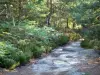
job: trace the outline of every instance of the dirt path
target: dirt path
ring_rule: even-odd
[[[68,45],[63,47],[59,47],[59,48],[53,50],[52,53],[45,57],[41,59],[37,60],[36,61],[35,63],[31,64],[29,64],[25,66],[20,67],[13,71],[9,72],[6,71],[2,74],[5,75],[100,75],[100,68],[99,61],[100,59],[98,57],[100,56],[96,53],[95,52],[95,51],[90,49],[88,50],[85,49],[80,47],[80,42],[74,42]],[[2,75],[1,73],[0,75]]]

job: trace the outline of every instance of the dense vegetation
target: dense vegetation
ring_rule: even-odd
[[[88,31],[86,37],[85,35],[85,39],[86,40],[82,41],[81,46],[87,48],[92,48],[96,50],[100,50],[100,25],[98,25],[90,27]]]
[[[85,20],[80,21],[83,23],[80,23],[84,26],[83,31],[83,35],[85,40],[83,42],[82,40],[81,46],[87,48],[93,48],[97,50],[100,50],[100,0],[95,0],[97,1],[90,1],[91,3],[86,5],[85,3],[86,6],[84,6],[84,9],[86,12],[82,18]]]
[[[0,40],[1,38],[0,45],[0,61],[1,67],[10,68],[11,68],[11,69],[20,64],[22,65],[26,63],[32,58],[34,57],[35,58],[39,57],[44,53],[48,53],[54,48],[60,45],[62,45],[66,44],[69,40],[68,36],[63,34],[64,33],[59,32],[56,30],[50,27],[46,27],[46,26],[39,28],[40,27],[36,27],[33,25],[29,25],[31,26],[27,25],[25,27],[25,23],[24,26],[16,26],[8,28],[7,27],[8,31],[7,32],[3,31],[3,30],[7,30],[2,28],[3,29],[1,33],[0,34]]]
[[[0,67],[6,68],[13,69],[17,66],[26,64],[32,58],[40,58],[43,53],[47,53],[51,52],[52,49],[58,46],[63,45],[69,42],[70,41],[75,41],[81,38],[83,38],[86,40],[82,41],[81,46],[87,48],[93,48],[98,49],[100,50],[100,25],[100,0],[87,0],[89,1],[83,0],[2,0],[4,1],[0,1]]]

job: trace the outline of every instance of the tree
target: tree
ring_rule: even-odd
[[[88,27],[89,26],[95,25],[100,23],[100,21],[96,18],[100,16],[99,12],[100,13],[100,1],[98,0],[93,1],[93,0],[88,0],[89,1],[81,0],[81,1],[80,0],[76,0],[76,2],[73,2],[74,4],[72,8],[70,8],[70,13],[71,13],[73,19],[75,19],[76,22],[79,24],[81,24],[83,27]],[[80,2],[79,1],[80,1]]]

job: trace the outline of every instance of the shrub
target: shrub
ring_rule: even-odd
[[[24,64],[27,63],[28,59],[27,61],[26,56],[22,51],[18,51],[20,52],[17,52],[15,58],[18,58],[14,60],[18,61],[16,62],[20,62],[20,64]]]
[[[68,34],[70,35],[69,36],[70,40],[74,41],[79,40],[81,36],[77,33],[73,32],[72,32]]]
[[[98,50],[100,50],[100,41],[95,39],[96,40],[91,40],[85,39],[85,40],[81,42],[81,46],[85,48],[92,48]]]
[[[35,58],[41,57],[41,56],[43,52],[44,51],[40,48],[42,47],[34,46],[33,51],[32,49],[33,55]]]
[[[4,42],[0,42],[0,56],[3,56],[11,54],[11,52],[15,51],[16,52],[17,47],[16,49],[13,45],[13,44],[8,43],[10,42],[6,42],[2,41]]]
[[[98,40],[94,40],[93,44],[94,46],[92,47],[96,50],[100,50],[100,41]]]
[[[15,64],[17,62],[12,59],[5,57],[0,57],[0,66],[4,68],[9,68]]]
[[[90,40],[86,39],[85,40],[81,42],[81,46],[85,48],[89,48],[89,41]]]
[[[96,26],[92,26],[88,29],[86,37],[87,38],[91,40],[98,39],[96,40],[100,40],[100,25],[94,25]]]
[[[66,35],[61,35],[60,37],[59,35],[58,43],[59,45],[63,45],[67,43],[68,43],[69,39]]]
[[[26,63],[33,57],[38,58],[39,56],[40,58],[43,53],[47,53],[51,51],[52,49],[53,48],[58,46],[59,45],[63,45],[67,43],[69,39],[66,35],[64,35],[61,33],[50,27],[45,27],[47,26],[43,27],[39,28],[40,27],[36,27],[31,24],[31,25],[14,26],[13,28],[13,26],[8,28],[9,31],[2,31],[0,34],[1,37],[0,38],[2,41],[1,43],[0,41],[0,66],[3,67],[12,69],[19,65],[22,65]],[[24,24],[28,24],[26,23],[21,23]],[[5,42],[6,41],[8,42]],[[6,62],[7,61],[9,62]]]
[[[17,48],[13,47],[13,45],[7,42],[3,42],[5,41],[1,42],[0,43],[0,66],[5,68],[9,68],[10,67],[14,64],[16,63],[16,61],[8,57],[11,57],[9,56],[14,57],[12,55],[15,51],[16,53],[16,49]]]
[[[94,25],[96,26],[91,26],[88,30],[87,34],[85,38],[85,39],[81,44],[82,47],[93,48],[97,50],[100,50],[100,25]],[[87,39],[88,39],[88,40],[87,41]]]
[[[25,63],[30,59],[27,59],[27,56],[21,51],[13,46],[14,45],[8,42],[0,42],[0,62],[1,66],[0,64],[1,67],[9,68],[18,62],[21,64]],[[16,64],[16,66],[17,66],[17,65]]]

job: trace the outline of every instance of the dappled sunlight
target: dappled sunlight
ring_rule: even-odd
[[[99,66],[100,62],[100,58],[94,58],[96,59],[88,60],[88,64],[98,64]]]
[[[4,70],[5,69],[9,71],[4,71],[4,75],[89,75],[100,75],[100,45],[100,0],[0,0],[0,75],[2,74],[2,70]]]

